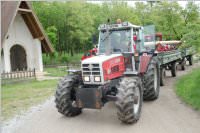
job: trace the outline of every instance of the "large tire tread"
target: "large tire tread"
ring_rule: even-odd
[[[137,122],[139,119],[141,111],[143,95],[142,93],[143,89],[142,91],[141,81],[139,81],[139,78],[129,77],[125,77],[120,83],[119,87],[118,88],[118,95],[117,93],[118,100],[116,101],[117,113],[119,120],[120,120],[124,123],[130,124],[133,123]],[[133,106],[134,102],[133,96],[134,98],[134,91],[135,87],[139,87],[140,91],[139,109],[137,114],[134,114],[134,110]]]
[[[75,116],[80,114],[81,112],[81,108],[75,107],[72,106],[72,101],[73,103],[74,99],[73,100],[71,96],[72,90],[75,88],[73,87],[79,83],[77,83],[78,81],[78,77],[75,75],[71,75],[67,76],[60,80],[60,81],[57,86],[57,89],[55,95],[55,99],[56,107],[60,113],[64,115],[69,117],[71,116]]]
[[[143,99],[148,101],[155,100],[157,99],[159,95],[160,85],[160,75],[158,61],[157,62],[156,58],[153,58],[150,63],[148,67],[147,72],[144,77],[144,87],[145,87]],[[154,68],[158,69],[157,70],[157,87],[158,88],[154,89]]]

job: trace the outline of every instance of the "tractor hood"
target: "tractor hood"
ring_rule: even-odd
[[[103,62],[116,57],[122,56],[122,54],[112,54],[110,55],[100,55],[94,56],[90,58],[86,59],[82,61],[82,64],[89,64],[93,63],[98,64],[99,62],[99,64],[103,63]]]

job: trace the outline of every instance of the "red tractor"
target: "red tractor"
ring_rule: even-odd
[[[112,24],[103,24],[99,26],[99,40],[97,54],[89,58],[82,60],[81,65],[81,70],[73,72],[65,77],[58,83],[58,87],[55,94],[55,101],[58,112],[69,117],[79,115],[84,108],[97,109],[101,109],[107,102],[114,101],[116,104],[118,119],[125,123],[134,123],[139,120],[141,113],[143,99],[146,100],[155,100],[159,97],[160,79],[160,67],[157,55],[155,52],[155,44],[153,48],[145,48],[145,35],[147,32],[144,27],[134,25],[128,22],[122,22],[124,23]],[[153,34],[152,32],[147,34]]]

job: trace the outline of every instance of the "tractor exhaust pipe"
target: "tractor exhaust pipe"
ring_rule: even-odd
[[[110,19],[108,19],[107,22],[108,24],[106,26],[106,37],[109,39],[106,39],[106,43],[104,44],[106,44],[105,49],[106,47],[106,52],[105,52],[107,56],[111,54],[111,47],[110,38],[109,33],[110,35],[109,31]]]

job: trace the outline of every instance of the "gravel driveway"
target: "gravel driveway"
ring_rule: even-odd
[[[192,109],[187,105],[184,104],[176,95],[173,87],[176,79],[192,70],[194,68],[200,67],[200,62],[191,67],[187,67],[185,71],[178,71],[178,76],[175,78],[170,77],[170,73],[167,73],[167,80],[166,78],[167,85],[161,88],[160,95],[159,99],[153,102],[144,102],[142,110],[141,118],[136,124],[130,125],[126,125],[121,123],[117,118],[116,111],[114,103],[110,103],[105,106],[102,110],[83,110],[83,113],[79,116],[72,118],[68,118],[61,115],[56,111],[55,105],[52,98],[43,104],[33,108],[28,111],[25,115],[16,117],[16,118],[10,121],[6,125],[4,124],[3,128],[3,133],[112,133],[110,132],[119,133],[200,133],[200,113]]]

